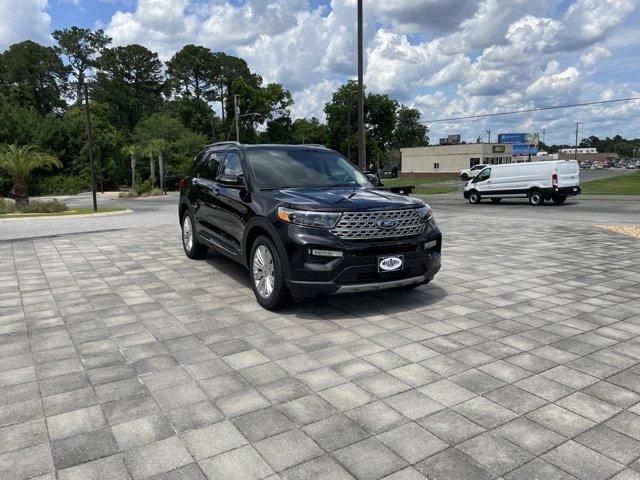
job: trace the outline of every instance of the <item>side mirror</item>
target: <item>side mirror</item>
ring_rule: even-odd
[[[369,180],[374,186],[378,186],[380,184],[380,180],[378,176],[374,174],[370,173],[366,174],[366,175]]]
[[[232,187],[239,188],[244,186],[244,182],[242,176],[238,175],[228,174],[221,174],[216,178],[216,182],[220,184],[228,187]]]

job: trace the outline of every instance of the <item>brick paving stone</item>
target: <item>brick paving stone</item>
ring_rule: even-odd
[[[271,468],[254,448],[248,445],[198,462],[200,467],[208,479],[243,480],[260,480],[268,477],[274,472]]]
[[[256,449],[275,471],[281,471],[322,455],[323,451],[318,445],[300,430],[292,430],[268,438],[260,441],[255,444]]]
[[[600,454],[584,446],[572,441],[568,441],[543,456],[544,459],[583,480],[602,480],[610,478],[624,468],[623,465]]]
[[[334,458],[359,480],[376,480],[404,468],[407,464],[404,460],[389,449],[376,439],[370,438],[343,448],[333,453]]]

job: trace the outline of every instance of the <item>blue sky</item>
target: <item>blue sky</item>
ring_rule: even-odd
[[[386,2],[365,1],[367,60],[365,79],[369,90],[388,94],[421,110],[425,119],[446,117],[633,96],[640,96],[640,0],[397,0]],[[164,61],[184,44],[194,43],[240,55],[267,81],[281,82],[295,94],[294,116],[323,116],[323,105],[339,85],[355,74],[355,0],[247,0],[243,1],[201,0],[0,0],[0,10],[9,13],[0,17],[0,51],[12,43],[26,39],[50,43],[52,30],[74,25],[105,28],[116,44],[140,43],[157,52]],[[498,132],[546,130],[548,141],[570,144],[574,121],[582,121],[584,134],[640,136],[640,102],[494,118],[479,121],[429,124],[432,139],[451,133],[460,133],[469,141],[489,130]]]

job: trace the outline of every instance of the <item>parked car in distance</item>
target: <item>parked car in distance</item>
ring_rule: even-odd
[[[637,166],[637,165],[632,163],[628,163],[626,167],[627,170],[636,170]]]
[[[463,170],[460,172],[460,176],[461,180],[465,181],[476,176],[478,173],[486,167],[486,165],[476,165],[468,169]]]
[[[320,146],[300,145],[245,145],[235,142],[220,142],[208,146],[195,157],[191,173],[180,192],[179,217],[185,254],[192,259],[203,258],[210,248],[248,267],[251,286],[258,303],[266,309],[277,309],[292,299],[326,294],[371,291],[394,288],[409,289],[431,281],[439,270],[442,237],[429,206],[419,199],[376,189],[366,176],[339,153]]]
[[[592,164],[590,161],[582,161],[584,162],[580,162],[580,168],[587,169],[591,168]]]
[[[604,168],[611,168],[613,166],[613,162],[609,160],[606,160],[602,163]]]
[[[476,177],[466,183],[463,196],[473,204],[478,204],[485,197],[490,199],[494,203],[498,203],[504,198],[526,197],[533,206],[542,205],[545,200],[551,200],[556,204],[563,204],[568,196],[577,195],[581,193],[578,162],[574,160],[556,160],[546,161],[486,166]]]
[[[398,176],[398,167],[396,166],[385,166],[380,169],[379,174],[380,178],[397,178]]]

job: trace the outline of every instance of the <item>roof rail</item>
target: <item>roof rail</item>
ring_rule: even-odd
[[[206,145],[205,148],[213,147],[217,146],[228,145],[240,145],[242,144],[236,141],[221,141],[223,142],[218,142]]]
[[[324,145],[320,144],[307,143],[303,143],[305,144],[300,144],[297,146],[309,146],[325,148],[325,149],[328,148]]]

